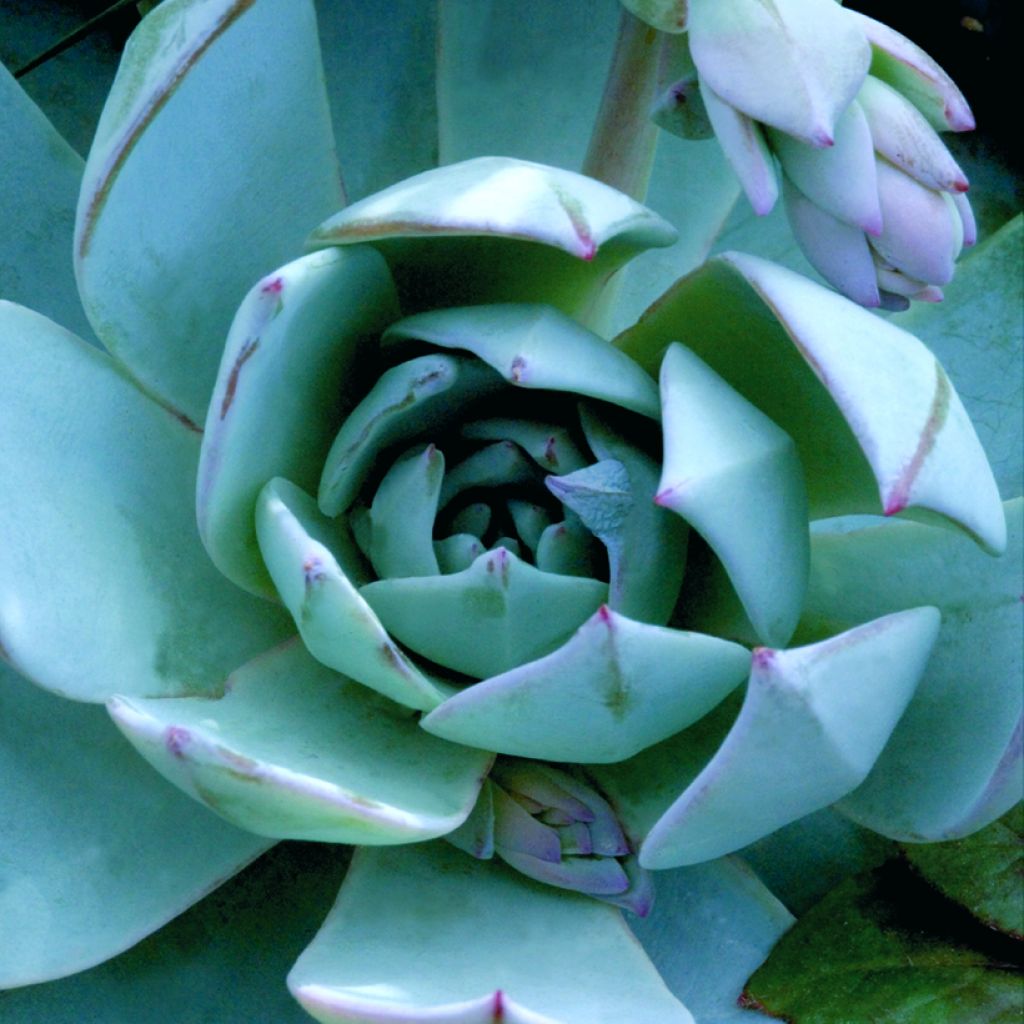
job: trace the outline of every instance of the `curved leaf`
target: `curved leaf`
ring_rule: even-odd
[[[640,849],[641,864],[652,869],[700,862],[733,851],[795,819],[836,801],[857,786],[867,775],[906,706],[923,671],[938,629],[939,614],[934,608],[919,608],[885,617],[816,645],[779,652],[761,648],[755,652],[750,684],[742,711],[716,755],[649,832]]]
[[[397,304],[389,274],[378,254],[366,247],[312,254],[269,274],[249,291],[231,326],[206,421],[198,478],[196,504],[200,533],[212,559],[230,580],[252,592],[271,597],[274,593],[256,543],[255,506],[260,489],[274,476],[284,476],[307,489],[315,489],[336,428],[373,367],[366,350],[376,351],[376,336],[397,314]]]
[[[675,230],[661,217],[605,184],[562,169],[504,157],[481,157],[422,173],[352,205],[321,225],[308,242],[315,247],[370,242],[383,252],[395,277],[404,311],[411,312],[443,306],[516,301],[549,303],[572,313],[585,312],[610,274],[647,247],[670,245],[677,238]]]
[[[312,3],[292,0],[168,0],[153,11],[131,37],[99,125],[85,169],[75,237],[76,270],[86,312],[101,340],[151,391],[196,423],[202,422],[231,317],[252,281],[295,256],[310,228],[342,203]]]
[[[0,297],[33,308],[90,341],[92,330],[84,316],[72,272],[71,253],[76,203],[84,165],[81,159],[62,138],[9,72],[0,64],[0,137],[5,141],[0,154],[0,222],[5,226],[0,239]]]
[[[489,1024],[496,1019],[520,1024],[693,1024],[688,1010],[671,995],[627,929],[618,911],[587,897],[563,892],[523,879],[496,862],[481,862],[440,843],[382,850],[359,850],[332,913],[289,975],[289,987],[309,1013],[325,1024],[386,1021],[440,1024]],[[577,954],[566,962],[566,935],[570,935]]]
[[[421,730],[408,711],[318,664],[297,641],[275,648],[236,671],[225,694],[217,701],[189,698],[154,700],[115,698],[109,703],[112,717],[138,751],[168,779],[230,821],[256,834],[344,843],[387,844],[413,842],[442,835],[460,825],[470,813],[493,756],[487,753],[438,741]]]
[[[597,763],[620,761],[682,730],[705,714],[746,678],[751,660],[747,649],[710,637],[635,622],[603,607],[566,643],[548,656],[486,680],[449,699],[421,722],[425,730],[450,740],[518,756],[566,762]]]
[[[218,692],[227,674],[241,661],[287,636],[290,625],[279,609],[241,593],[214,569],[196,535],[192,498],[199,447],[199,435],[139,391],[108,358],[39,315],[8,303],[0,303],[0,354],[6,372],[0,380],[0,482],[6,508],[0,524],[0,643],[15,666],[42,685],[77,699],[102,701],[115,692],[153,696]]]
[[[552,651],[607,599],[607,585],[596,580],[541,572],[500,546],[496,551],[483,554],[465,571],[441,576],[379,580],[362,587],[360,592],[391,634],[414,651],[455,671],[483,679]]]
[[[878,495],[886,515],[913,506],[936,512],[963,526],[994,552],[1005,546],[1005,525],[994,479],[971,423],[944,370],[917,339],[860,307],[796,274],[755,257],[733,252],[711,261],[663,295],[639,323],[615,341],[647,369],[655,368],[669,342],[680,340],[794,439],[805,469],[812,517],[878,510]]]
[[[231,827],[180,794],[152,772],[117,733],[102,709],[59,699],[36,688],[0,663],[0,812],[4,825],[0,841],[0,988],[31,984],[80,971],[120,953],[185,909],[266,849],[269,842]],[[9,1020],[6,993],[0,993],[0,1015]]]

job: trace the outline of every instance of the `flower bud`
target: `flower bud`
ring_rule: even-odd
[[[586,782],[559,769],[536,762],[502,759],[493,769],[490,780],[473,814],[461,828],[448,836],[449,841],[482,860],[496,855],[521,873],[550,885],[584,893],[646,916],[652,906],[653,890],[648,872],[639,867],[630,844],[609,804]]]

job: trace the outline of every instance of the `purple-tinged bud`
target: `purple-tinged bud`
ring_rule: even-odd
[[[514,869],[548,885],[578,891],[625,907],[642,916],[649,911],[653,895],[647,871],[641,869],[611,806],[586,781],[543,763],[500,758],[467,822],[446,838],[456,846],[483,860],[496,854]]]

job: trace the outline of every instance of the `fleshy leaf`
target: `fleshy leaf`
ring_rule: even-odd
[[[748,255],[732,253],[713,260],[675,286],[654,305],[643,320],[615,341],[645,367],[654,370],[669,342],[680,340],[795,440],[804,467],[813,518],[878,510],[878,496],[887,515],[912,506],[931,510],[960,524],[994,552],[1005,546],[1005,525],[994,480],[977,437],[950,380],[930,352],[915,337],[793,272]]]
[[[230,669],[291,632],[280,610],[240,592],[214,569],[196,535],[192,499],[199,447],[199,435],[139,391],[106,356],[39,315],[8,303],[0,303],[0,475],[5,505],[0,534],[0,644],[15,667],[42,685],[75,699],[101,701],[116,692],[151,696],[217,692]]]
[[[154,700],[115,698],[109,703],[112,717],[138,751],[167,778],[225,818],[257,834],[343,843],[384,844],[413,842],[438,836],[458,827],[471,811],[492,757],[488,753],[441,742],[423,732],[409,712],[315,662],[302,645],[295,641],[263,654],[231,676],[226,695],[216,701],[189,698]]]
[[[389,274],[379,255],[365,246],[344,251],[333,250],[304,257],[268,275],[249,291],[231,326],[206,422],[197,489],[197,515],[201,535],[213,561],[234,583],[258,594],[273,595],[256,541],[254,510],[259,489],[273,476],[284,476],[307,490],[315,488],[335,432],[347,405],[346,398],[367,377],[366,349],[397,314],[397,304]]]
[[[872,133],[864,113],[859,104],[854,100],[840,116],[836,124],[834,145],[826,150],[817,149],[776,130],[768,133],[773,148],[787,175],[805,195],[819,207],[840,220],[876,236],[882,231],[882,222]]]
[[[1024,491],[1024,448],[1019,441],[1024,434],[1024,410],[1020,401],[1020,373],[1022,336],[1020,312],[1024,305],[1024,277],[1020,272],[1020,255],[1024,241],[1024,216],[1017,216],[958,264],[957,276],[944,290],[946,295],[940,310],[921,304],[914,304],[909,311],[894,318],[894,322],[918,335],[935,352],[954,381],[989,457],[1004,498],[1015,498]]]
[[[252,281],[299,253],[304,235],[342,201],[312,3],[292,0],[211,0],[171,0],[156,8],[130,38],[87,161],[78,211],[75,242],[76,270],[86,312],[100,339],[152,392],[197,424],[203,421],[230,319]],[[187,173],[168,172],[187,165]]]
[[[746,678],[751,661],[747,649],[716,638],[643,624],[602,607],[563,646],[547,656],[471,687],[444,703],[422,721],[424,729],[450,740],[523,757],[578,763],[619,762],[685,728],[703,716]]]
[[[928,914],[929,894],[915,889],[906,878],[888,868],[846,881],[800,919],[775,948],[765,965],[749,980],[743,1003],[789,1020],[819,1024],[848,1024],[852,1006],[861,1020],[883,1020],[897,1024],[924,1024],[928,1022],[969,1021],[973,1024],[1008,1024],[1020,1015],[1020,975],[980,950],[952,944],[940,931],[944,922]]]
[[[490,441],[509,440],[515,443],[534,459],[541,468],[549,472],[570,472],[585,466],[585,460],[566,428],[559,425],[519,419],[486,419],[464,424],[460,429],[460,436],[471,440]]]
[[[349,849],[326,844],[281,843],[202,901],[129,950],[99,966],[57,982],[0,992],[0,1000],[5,1024],[81,1024],[85,1021],[129,1021],[133,1024],[166,1024],[171,1011],[177,1024],[271,1021],[275,1024],[309,1024],[309,1019],[281,983],[292,963],[318,925],[343,876],[349,857]],[[109,912],[109,903],[96,912],[99,917]]]
[[[358,850],[333,912],[289,975],[289,987],[305,1008],[322,1024],[367,1024],[381,1020],[446,1024],[490,1024],[496,1019],[519,1024],[693,1024],[691,1014],[670,994],[614,909],[586,897],[562,892],[523,879],[495,861],[478,861],[441,843],[383,850]],[[565,934],[573,935],[580,953],[572,968],[573,984],[566,984]]]
[[[267,848],[268,841],[230,827],[175,791],[148,769],[117,733],[102,709],[61,700],[36,688],[0,662],[0,814],[4,823],[0,847],[0,988],[31,984],[79,971],[121,952],[186,908]],[[7,1020],[7,993],[0,993],[1,1012]]]
[[[585,311],[609,274],[643,249],[670,244],[677,238],[674,229],[662,218],[607,185],[565,170],[502,157],[482,157],[422,173],[346,208],[316,229],[309,244],[319,247],[369,241],[383,252],[394,274],[405,311],[473,303],[517,301],[550,303],[569,312]]]
[[[830,146],[836,119],[854,98],[867,72],[871,58],[869,45],[860,27],[841,6],[812,0],[690,0],[688,30],[692,55],[703,80],[728,103],[754,119],[818,146]]]
[[[751,1024],[768,1019],[736,1005],[746,979],[766,958],[774,944],[795,923],[792,915],[748,867],[736,858],[723,858],[700,865],[654,873],[655,911],[648,918],[628,918],[630,926],[673,993],[690,1007],[699,1021],[711,1024]]]
[[[520,388],[551,390],[600,399],[656,420],[660,417],[657,389],[647,374],[612,346],[559,311],[548,306],[520,303],[446,309],[423,313],[405,319],[388,329],[384,342],[415,340],[446,348],[470,351],[502,375],[508,383]]]
[[[332,444],[322,470],[318,499],[324,513],[332,516],[341,513],[353,503],[384,448],[393,444],[411,441],[426,430],[447,424],[479,402],[496,393],[503,386],[500,377],[478,360],[432,353],[401,363],[384,372],[352,412],[346,418]]]
[[[528,485],[537,481],[539,476],[535,463],[512,441],[500,441],[474,452],[453,467],[446,475],[440,493],[439,505],[443,509],[463,493],[475,489],[489,489],[505,486]]]
[[[83,314],[69,258],[73,238],[75,207],[84,165],[81,159],[62,138],[9,72],[0,64],[0,137],[5,141],[0,156],[0,178],[5,183],[0,195],[0,224],[4,225],[0,247],[0,297],[35,309],[90,341],[92,331]]]
[[[938,631],[939,613],[933,608],[917,608],[880,619],[821,643],[786,651],[756,650],[744,707],[715,757],[652,828],[639,851],[643,866],[660,868],[700,862],[733,851],[791,821],[838,800],[857,786],[869,772],[918,683]]]
[[[661,371],[664,446],[665,454],[656,503],[677,512],[700,532],[721,559],[761,640],[779,646],[789,641],[800,613],[809,563],[806,492],[800,463],[793,440],[766,416],[737,393],[692,352],[676,342],[666,352]]]
[[[465,571],[442,576],[379,580],[366,585],[359,591],[386,627],[400,642],[427,658],[456,671],[482,679],[551,652],[607,599],[607,584],[591,579],[545,573],[522,561],[503,547],[481,556]]]
[[[308,651],[320,662],[406,706],[422,709],[435,708],[449,691],[419,670],[391,638],[357,589],[369,576],[342,523],[323,517],[311,497],[284,479],[273,479],[262,491],[257,502],[256,527],[264,559],[284,604],[291,613]]]
[[[947,897],[962,905],[984,925],[1004,932],[1017,939],[1024,939],[1024,904],[1020,897],[1020,878],[1024,864],[1021,851],[1024,844],[1024,804],[1018,804],[1009,813],[977,833],[955,842],[945,843],[907,844],[903,848],[904,855],[921,875]]]
[[[370,508],[371,537],[370,542],[370,558],[378,577],[436,575],[440,571],[433,547],[432,535],[445,469],[444,455],[431,444],[424,450],[395,461],[381,480]]]
[[[317,22],[334,125],[345,190],[351,202],[438,164],[435,57],[438,41],[438,13],[434,5],[415,0],[389,0],[386,20],[375,6],[341,0],[316,0]]]
[[[1022,700],[1020,682],[1024,668],[1024,605],[1021,601],[1024,500],[1006,503],[1011,545],[1001,559],[990,559],[964,538],[931,527],[907,523],[876,523],[848,531],[820,532],[813,537],[811,578],[800,636],[815,637],[909,605],[931,603],[940,609],[944,618],[937,645],[919,689],[868,780],[841,804],[841,809],[862,824],[892,837],[912,841],[948,839],[966,835],[1002,814],[1022,795]]]
[[[687,29],[687,18],[688,0],[622,0],[624,6],[635,16],[659,31],[679,34]]]
[[[629,424],[606,409],[599,415],[594,406],[585,404],[581,409],[581,423],[589,445],[599,459],[616,461],[625,468],[632,504],[617,528],[601,531],[600,536],[607,550],[610,574],[608,607],[631,618],[655,625],[667,624],[678,599],[686,563],[689,529],[674,513],[659,506],[656,501],[659,473],[659,465],[639,444],[630,439]]]
[[[726,102],[706,83],[702,83],[701,92],[709,118],[714,128],[716,137],[738,178],[754,212],[760,216],[768,214],[773,209],[778,197],[778,181],[773,160],[761,127],[758,123]]]
[[[851,9],[849,16],[865,34],[872,46],[871,74],[887,83],[912,101],[937,130],[969,131],[975,127],[974,118],[964,97],[953,81],[934,60],[917,45],[888,26]]]

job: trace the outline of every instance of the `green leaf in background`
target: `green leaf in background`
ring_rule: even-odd
[[[1021,887],[1024,882],[1024,804],[1018,804],[1011,811],[979,832],[956,842],[932,844],[906,844],[903,848],[905,856],[923,877],[949,898],[961,904],[982,923],[1024,940],[1024,894]]]
[[[743,1004],[786,1020],[792,1024],[996,1024],[1015,1024],[1020,1020],[1021,978],[1012,965],[1021,953],[1015,942],[987,942],[985,930],[973,924],[957,907],[930,899],[928,888],[918,883],[896,862],[875,872],[850,878],[818,903],[783,937],[765,963],[748,981]]]
[[[297,956],[315,932],[340,883],[349,859],[348,850],[331,845],[287,842],[276,846],[260,860],[156,933],[116,959],[57,982],[0,992],[0,1019],[6,1024],[184,1024],[307,1024],[310,1019],[289,993],[283,979]]]

